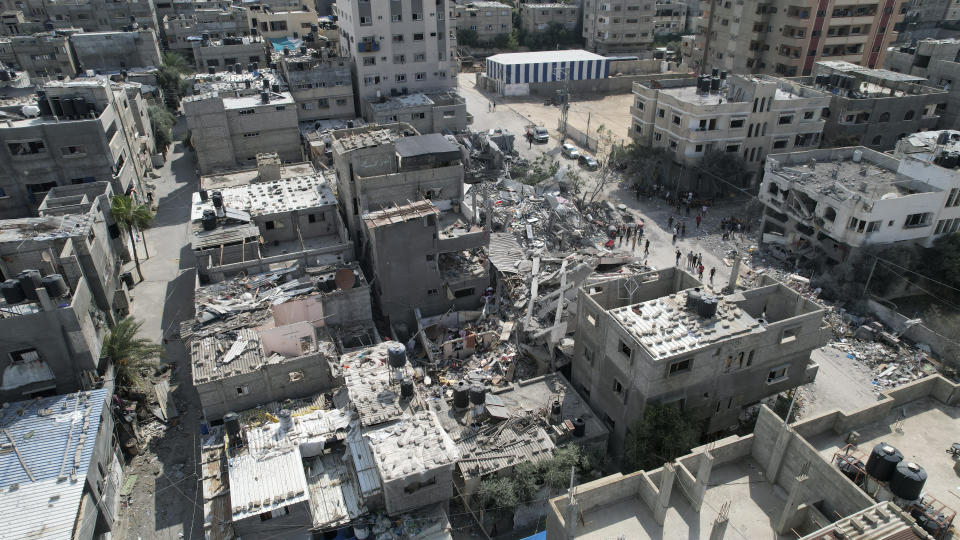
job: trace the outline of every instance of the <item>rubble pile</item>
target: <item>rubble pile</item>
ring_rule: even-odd
[[[833,347],[846,353],[848,359],[870,370],[873,374],[873,384],[878,392],[905,384],[929,375],[936,374],[937,368],[928,354],[917,348],[901,344],[896,346],[880,342],[873,342],[855,339],[851,340],[843,339],[832,344]]]

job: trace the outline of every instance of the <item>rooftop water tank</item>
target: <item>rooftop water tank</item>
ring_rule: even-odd
[[[69,295],[69,290],[64,279],[61,274],[53,274],[42,277],[41,281],[45,290],[51,298],[61,298]]]
[[[888,482],[893,476],[897,466],[903,459],[902,453],[894,447],[882,441],[874,447],[866,463],[866,472],[872,477],[881,482]]]
[[[469,406],[469,385],[464,381],[460,381],[453,387],[453,403],[455,408],[464,409]]]
[[[40,271],[29,269],[23,271],[17,275],[17,279],[19,282],[26,298],[31,301],[36,301],[39,299],[35,290],[43,287]]]
[[[390,368],[397,369],[403,368],[406,363],[406,349],[402,344],[394,342],[387,346],[388,361]]]
[[[889,485],[890,491],[897,497],[910,501],[915,500],[919,498],[927,479],[927,473],[921,466],[913,462],[901,461],[897,466]]]
[[[484,385],[478,383],[470,386],[469,391],[469,400],[471,404],[476,405],[481,405],[485,403],[485,399],[486,389]]]
[[[578,417],[572,421],[574,426],[573,433],[574,437],[583,437],[585,433],[585,422],[583,418]]]
[[[26,298],[19,281],[14,279],[9,279],[0,283],[0,294],[2,294],[4,301],[9,305],[14,305],[24,301]]]
[[[412,398],[414,394],[414,384],[412,380],[408,379],[403,379],[400,386],[401,392],[400,391],[401,398],[408,399]]]

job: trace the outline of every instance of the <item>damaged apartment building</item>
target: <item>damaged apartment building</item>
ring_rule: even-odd
[[[918,244],[929,247],[937,237],[960,231],[960,131],[932,131],[908,135],[900,140],[893,156],[863,147],[824,149],[769,156],[759,198],[765,206],[762,224],[762,243],[782,245],[789,257],[803,261],[841,262],[866,246],[901,243]]]
[[[258,154],[256,169],[206,177],[202,181],[202,189],[193,195],[191,212],[192,246],[196,259],[197,272],[201,283],[216,282],[241,273],[257,273],[298,264],[305,268],[354,261],[354,247],[348,236],[337,208],[337,199],[325,177],[317,173],[308,162],[284,167],[276,154]]]
[[[488,227],[481,227],[475,216],[462,213],[464,167],[462,149],[451,137],[435,134],[422,135],[405,123],[333,131],[332,135],[333,161],[337,179],[337,195],[351,235],[373,275],[373,295],[382,311],[400,333],[412,332],[416,326],[414,309],[419,308],[423,316],[435,315],[451,309],[477,309],[489,280],[485,252],[489,237]]]
[[[204,174],[217,171],[247,168],[256,164],[256,155],[262,153],[276,153],[283,162],[299,162],[302,158],[296,106],[294,100],[283,81],[273,70],[256,68],[253,63],[236,63],[231,71],[195,75],[193,96],[185,97],[182,104],[200,172]]]
[[[697,279],[678,268],[670,268],[588,284],[580,289],[572,380],[611,429],[611,451],[619,457],[628,430],[641,419],[647,405],[673,405],[705,421],[705,433],[715,433],[737,425],[742,410],[766,398],[814,380],[819,366],[810,360],[810,352],[826,343],[827,335],[821,325],[825,311],[821,307],[774,280],[751,290],[732,290],[729,286],[723,295],[708,294]],[[739,268],[734,268],[732,286]]]
[[[960,39],[923,39],[911,45],[900,47],[892,47],[888,50],[884,60],[884,68],[910,76],[922,77],[932,86],[948,91],[948,100],[945,108],[940,115],[939,129],[952,129],[957,127],[960,120]]]
[[[144,194],[141,181],[149,165],[149,156],[154,146],[151,126],[138,87],[109,81],[104,78],[91,78],[72,81],[50,81],[33,96],[0,102],[0,111],[6,119],[0,123],[0,140],[7,151],[0,153],[0,217],[17,217],[33,214],[48,191],[57,186],[103,181],[110,183],[114,193],[128,193],[131,189]]]
[[[831,144],[858,144],[882,151],[892,149],[898,140],[906,134],[935,128],[947,104],[948,91],[925,85],[926,80],[921,77],[879,69],[873,69],[842,61],[821,61],[814,64],[813,75],[792,80],[832,95],[829,109],[825,110],[826,118],[822,137]]]

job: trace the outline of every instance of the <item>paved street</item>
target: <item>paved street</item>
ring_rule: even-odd
[[[137,474],[137,483],[128,505],[121,510],[116,537],[123,539],[154,539],[201,538],[203,513],[197,463],[200,414],[199,401],[191,383],[189,359],[180,340],[170,339],[166,345],[166,361],[173,364],[171,386],[179,386],[174,393],[181,416],[180,424],[149,442],[147,451],[132,460],[125,470],[125,476]],[[134,287],[131,315],[144,322],[142,335],[159,342],[175,333],[181,320],[192,316],[195,275],[188,237],[190,195],[196,190],[197,180],[192,153],[178,143],[169,150],[167,163],[158,172],[161,178],[153,180],[158,209],[154,226],[145,235],[150,257],[141,263],[145,280]],[[182,139],[185,126],[182,121],[175,133],[175,140]],[[138,244],[138,250],[143,257],[143,244]]]

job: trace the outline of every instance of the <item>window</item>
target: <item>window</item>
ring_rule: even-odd
[[[692,359],[685,359],[671,363],[668,374],[671,376],[683,373],[690,372],[692,365]]]
[[[366,66],[371,66],[376,64],[376,60],[375,57],[370,56],[366,56],[364,57],[363,58],[363,65]]]
[[[879,118],[879,122],[884,123],[889,122],[890,118],[890,114],[889,112],[885,112],[881,114]]]
[[[698,153],[703,151],[703,146],[702,144],[699,144],[695,145],[695,152],[697,152]]]
[[[674,125],[680,125],[681,123],[681,117],[678,115],[673,115],[672,121]]]
[[[655,133],[654,135],[654,139],[657,141],[661,141],[662,139],[662,134],[660,133]]]
[[[243,136],[245,138],[250,138],[257,137],[259,136],[259,132],[246,132],[248,133],[244,133]]]
[[[17,156],[37,154],[45,153],[46,151],[44,142],[40,140],[34,141],[26,141],[22,142],[8,143],[8,149],[12,155]]]
[[[772,370],[768,372],[767,384],[772,384],[787,379],[788,370],[789,366],[782,366]]]
[[[393,56],[393,63],[396,64],[404,64],[406,60],[405,59],[405,55],[402,54],[398,54]]]
[[[910,110],[905,113],[904,118],[905,122],[913,119],[916,113],[912,110]]]
[[[427,291],[427,295],[430,296],[434,296],[438,295],[438,289],[428,289]]]
[[[61,147],[61,152],[62,156],[66,157],[86,155],[85,145],[73,145],[71,146],[67,146]]]
[[[397,74],[395,77],[395,82],[401,83],[402,82],[406,82],[406,74]]]
[[[960,189],[956,188],[952,188],[949,192],[945,207],[950,207],[957,206],[960,202]]]
[[[289,514],[289,507],[283,507],[276,510],[266,512],[259,514],[260,520],[265,521],[269,520],[275,517],[280,517]]]
[[[418,12],[413,12],[412,15],[412,20],[417,21],[422,20],[423,18],[422,13]]]
[[[345,98],[337,98],[336,101],[336,105],[341,106],[345,106],[347,103],[347,99]]]
[[[787,144],[788,141],[785,139],[781,139],[783,140],[778,140],[774,141],[773,148],[778,149],[786,148]]]
[[[237,113],[240,115],[246,115],[255,114],[255,109],[245,109],[247,110],[242,110]]]
[[[423,53],[416,53],[414,56],[414,62],[424,62],[425,60],[425,54]]]
[[[402,19],[402,15],[400,14],[395,14],[391,16],[392,23],[393,22],[400,22]]]
[[[740,147],[739,144],[735,144],[731,145],[727,145],[725,150],[728,152],[733,153],[738,152]]]
[[[814,118],[814,112],[812,111],[805,111],[803,115],[803,119],[806,120],[810,120]]]
[[[791,343],[796,341],[799,334],[799,327],[792,327],[784,330],[781,336],[780,344],[786,344]]]
[[[476,293],[474,288],[467,288],[454,291],[454,298],[462,298],[472,296]]]
[[[249,387],[246,385],[241,385],[243,386],[236,387],[236,392],[238,396],[242,396],[250,394],[249,393]]]
[[[657,115],[660,118],[664,118],[665,116],[665,109],[661,109],[663,108],[659,109],[658,108]]]
[[[745,120],[743,119],[735,119],[730,121],[730,128],[732,129],[737,128],[741,128],[744,126]]]
[[[413,41],[423,41],[424,39],[424,34],[422,33],[414,33],[413,36]]]
[[[10,361],[14,364],[20,364],[28,362],[38,361],[39,357],[38,350],[31,348],[9,352]]]
[[[613,391],[616,395],[622,399],[624,395],[624,388],[622,384],[618,379],[614,378],[613,381]]]
[[[392,36],[392,41],[395,43],[403,42],[405,37],[401,34],[396,34]]]
[[[425,72],[415,73],[415,80],[425,80],[426,78],[426,74]]]
[[[907,216],[904,224],[904,228],[922,227],[926,226],[930,224],[931,213],[918,213],[916,214],[912,214]]]
[[[619,352],[624,355],[628,358],[631,358],[632,352],[631,348],[625,343],[621,340],[618,347]]]
[[[779,117],[778,124],[783,125],[792,123],[793,117],[792,115],[787,115]]]

